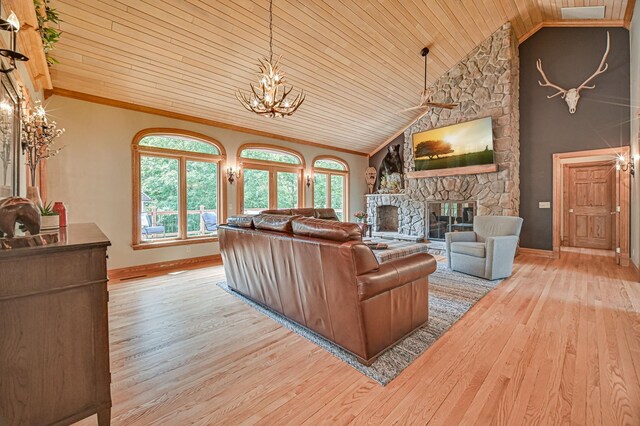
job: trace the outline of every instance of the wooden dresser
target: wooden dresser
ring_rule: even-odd
[[[95,224],[76,224],[68,226],[59,243],[44,246],[0,251],[0,425],[66,425],[97,413],[100,426],[109,425],[111,408],[107,305],[108,300],[106,262],[109,241]]]

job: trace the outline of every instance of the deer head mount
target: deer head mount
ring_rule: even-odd
[[[587,85],[590,81],[600,74],[604,73],[608,67],[606,60],[608,56],[610,48],[610,39],[609,32],[607,32],[607,46],[599,66],[596,71],[577,88],[565,89],[550,82],[547,77],[542,68],[542,63],[541,59],[537,59],[537,68],[545,82],[538,81],[539,85],[545,87],[551,87],[559,91],[552,95],[547,96],[548,100],[559,95],[564,99],[568,106],[571,114],[575,114],[580,95],[580,91],[583,89],[594,89],[596,85]]]

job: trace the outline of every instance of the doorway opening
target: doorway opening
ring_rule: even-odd
[[[608,250],[613,252],[616,263],[625,266],[629,264],[630,177],[628,172],[616,169],[616,158],[621,155],[629,156],[629,147],[620,147],[595,150],[553,154],[553,247],[554,255],[559,256],[562,249],[585,249]]]

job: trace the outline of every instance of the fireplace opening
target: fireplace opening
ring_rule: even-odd
[[[399,228],[399,210],[398,206],[386,205],[376,207],[376,227],[377,231],[382,232],[398,232]]]
[[[427,207],[427,232],[426,232],[428,240],[444,241],[446,232],[473,231],[473,224],[476,213],[476,201],[440,201],[428,202]]]

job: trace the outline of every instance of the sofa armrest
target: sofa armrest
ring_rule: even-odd
[[[485,274],[487,278],[492,279],[507,277],[511,275],[513,264],[519,238],[516,236],[497,236],[486,238],[486,269]]]
[[[359,300],[363,301],[393,289],[427,276],[435,271],[437,266],[435,258],[429,254],[423,253],[416,253],[408,256],[382,263],[376,271],[370,272],[357,277]]]
[[[472,231],[463,231],[461,232],[449,232],[445,233],[445,243],[447,262],[448,267],[451,268],[451,243],[456,242],[476,242],[477,238],[476,233]]]

